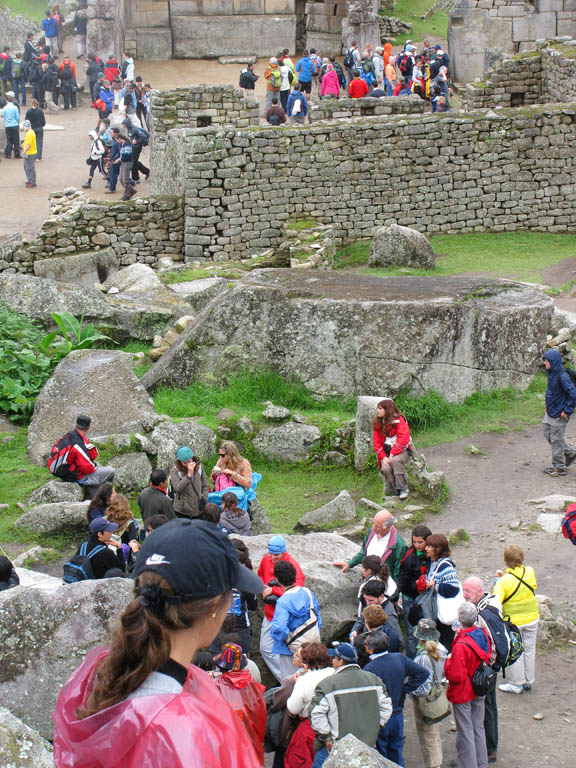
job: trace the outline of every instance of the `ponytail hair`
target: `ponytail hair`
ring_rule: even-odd
[[[124,700],[144,683],[150,673],[162,668],[169,660],[171,648],[170,631],[189,628],[220,607],[229,597],[229,592],[218,597],[171,605],[166,599],[174,594],[168,582],[160,575],[151,571],[143,571],[135,582],[135,598],[128,605],[112,632],[110,640],[110,653],[103,659],[98,667],[93,688],[85,704],[77,709],[76,718],[82,719]]]
[[[431,659],[435,661],[439,661],[441,659],[441,655],[436,642],[432,640],[428,640],[425,644],[425,648],[426,652]]]

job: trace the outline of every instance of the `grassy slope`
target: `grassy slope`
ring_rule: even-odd
[[[22,15],[31,20],[39,24],[43,19],[48,6],[45,0],[1,0],[0,6],[10,9],[13,15]],[[24,41],[21,42],[23,46]]]
[[[391,15],[413,25],[409,34],[396,37],[396,44],[401,44],[405,43],[407,39],[421,43],[429,36],[433,36],[437,38],[446,39],[448,22],[448,14],[445,12],[438,12],[432,15],[428,20],[424,21],[422,18],[428,10],[433,5],[433,0],[398,0],[394,10]]]
[[[399,267],[366,269],[369,274],[385,276],[400,275],[412,275],[445,276],[466,273],[484,273],[498,277],[535,282],[543,282],[543,270],[568,258],[576,258],[576,237],[572,235],[551,234],[535,232],[491,233],[450,236],[435,236],[430,238],[433,249],[440,256],[433,270],[409,269]],[[337,256],[339,268],[367,265],[370,246],[368,242],[358,242],[341,249]]]

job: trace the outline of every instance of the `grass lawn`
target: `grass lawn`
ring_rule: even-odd
[[[46,0],[8,0],[10,1],[1,0],[0,6],[11,10],[12,15],[22,15],[31,20],[40,23],[44,17],[47,6]],[[25,43],[23,39],[22,46]]]
[[[543,282],[543,269],[569,258],[576,258],[576,236],[535,232],[515,232],[511,233],[478,233],[463,235],[444,235],[430,237],[430,241],[435,252],[440,255],[433,270],[428,270],[399,267],[381,268],[364,268],[364,273],[380,276],[406,275],[445,276],[466,273],[484,273],[492,276],[534,282]],[[341,249],[337,254],[337,269],[367,265],[370,247],[369,242],[361,241]]]
[[[397,44],[403,44],[409,39],[421,44],[428,36],[434,36],[446,40],[448,23],[448,14],[443,11],[435,13],[426,21],[422,18],[433,4],[433,0],[398,0],[394,9],[389,14],[413,25],[409,35],[400,35],[395,38]]]

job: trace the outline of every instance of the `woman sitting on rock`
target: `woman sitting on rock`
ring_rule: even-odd
[[[238,499],[235,493],[231,492],[223,493],[222,500],[222,513],[219,522],[231,531],[229,532],[244,536],[252,536],[251,525],[249,513],[238,506]]]
[[[223,491],[230,487],[237,486],[247,489],[251,488],[252,480],[252,470],[250,462],[241,456],[233,441],[224,441],[221,445],[219,451],[219,458],[211,473],[211,481],[213,482],[215,491]]]
[[[112,535],[111,546],[121,548],[128,572],[132,570],[134,563],[134,554],[139,551],[138,528],[128,499],[125,495],[116,494],[110,503],[106,512],[106,517],[109,521],[117,524],[118,528]]]
[[[103,482],[98,488],[94,497],[90,502],[87,512],[88,524],[97,517],[102,517],[106,516],[106,512],[111,502],[117,495],[117,493],[111,482]]]
[[[198,518],[201,513],[199,502],[203,497],[207,502],[210,489],[204,470],[199,459],[187,445],[178,449],[176,457],[176,465],[172,469],[170,475],[171,486],[174,493],[173,508],[176,517]]]
[[[413,449],[409,427],[405,418],[398,409],[394,401],[390,398],[385,398],[378,403],[376,415],[372,423],[372,436],[374,450],[377,456],[379,470],[383,478],[386,495],[398,495],[401,500],[408,498],[408,486],[405,466],[411,455]]]

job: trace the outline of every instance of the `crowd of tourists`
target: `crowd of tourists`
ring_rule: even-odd
[[[264,752],[273,752],[274,767],[321,767],[338,741],[349,733],[403,767],[405,706],[409,700],[425,766],[439,768],[443,760],[442,720],[454,715],[459,768],[484,768],[498,759],[498,693],[521,694],[531,690],[535,676],[535,642],[539,618],[535,573],[516,544],[504,548],[504,567],[489,586],[476,576],[461,580],[446,536],[419,523],[405,542],[389,510],[377,511],[356,556],[332,564],[343,572],[358,568],[361,578],[357,593],[357,606],[347,625],[326,637],[320,601],[307,583],[308,575],[282,535],[271,535],[256,573],[250,557],[251,509],[255,488],[253,467],[230,440],[221,444],[218,458],[209,473],[191,447],[179,446],[172,469],[154,468],[148,485],[138,496],[142,530],[126,497],[114,489],[114,467],[98,465],[98,450],[89,440],[91,417],[79,414],[74,428],[54,444],[47,464],[50,471],[63,481],[79,483],[89,499],[86,539],[64,567],[64,583],[116,577],[134,579],[134,598],[125,610],[107,646],[94,649],[62,689],[55,712],[54,756],[57,768],[87,765],[135,766],[146,760],[158,766],[263,766]],[[414,448],[408,423],[391,398],[378,402],[371,434],[386,497],[407,497],[406,464]],[[17,585],[17,574],[8,558],[0,558],[0,589]],[[253,635],[254,613],[261,602],[259,637]],[[265,690],[263,675],[276,682]],[[497,685],[500,670],[506,677]]]
[[[449,98],[451,91],[449,84],[449,57],[439,45],[432,46],[425,40],[423,49],[419,54],[413,42],[408,40],[402,51],[394,56],[391,43],[375,47],[369,43],[362,52],[354,41],[347,50],[340,65],[335,56],[321,57],[314,48],[302,51],[302,55],[296,62],[287,48],[271,58],[263,74],[266,84],[265,118],[272,125],[284,124],[288,119],[293,123],[304,123],[310,99],[335,99],[347,97],[355,99],[364,97],[381,98],[414,94],[431,103],[433,111],[450,111]],[[253,64],[249,64],[241,71],[239,83],[247,95],[253,94],[259,76],[255,73]]]

